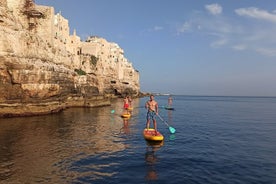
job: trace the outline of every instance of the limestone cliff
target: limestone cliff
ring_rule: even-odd
[[[68,21],[60,14],[54,14],[54,7],[41,6],[35,5],[32,0],[0,0],[0,117],[44,114],[58,111],[67,107],[74,106],[97,106],[110,104],[109,98],[118,95],[127,93],[134,96],[138,95],[140,90],[139,81],[139,72],[133,68],[132,64],[125,58],[123,50],[115,43],[111,43],[102,38],[96,37],[90,37],[83,43],[77,35],[75,30],[73,35],[70,35]]]

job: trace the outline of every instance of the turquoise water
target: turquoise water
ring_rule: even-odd
[[[120,116],[122,112],[122,100],[115,100],[111,106],[96,108],[74,108],[68,109],[58,114],[44,116],[20,118],[0,119],[0,183],[94,183],[186,183],[205,184],[211,183],[272,184],[276,182],[276,98],[260,97],[219,97],[197,96],[173,96],[173,103],[174,111],[170,111],[160,108],[160,116],[176,130],[176,134],[171,134],[167,125],[158,118],[158,128],[165,138],[163,145],[149,145],[143,138],[142,133],[145,123],[146,111],[143,106],[147,98],[135,99],[133,103],[134,108],[130,120],[124,121]],[[161,108],[167,104],[167,96],[155,96]]]

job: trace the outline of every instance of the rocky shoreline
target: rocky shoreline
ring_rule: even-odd
[[[80,97],[74,96],[76,97],[70,97],[65,101],[52,101],[36,103],[13,103],[7,104],[1,103],[0,106],[0,118],[22,117],[44,115],[56,113],[60,112],[65,109],[74,107],[89,108],[105,106],[110,106],[111,104],[112,99],[119,98],[123,98],[123,96],[96,96],[88,98]],[[133,98],[141,98],[147,96],[149,96],[149,93],[142,93],[140,92],[138,96],[133,96]]]
[[[110,105],[110,99],[102,96],[95,96],[97,97],[84,99],[83,97],[74,97],[70,98],[66,101],[62,102],[58,101],[53,101],[37,103],[23,103],[17,104],[19,103],[5,104],[0,104],[0,117],[5,117],[3,118],[12,117],[16,117],[33,116],[49,114],[56,113],[61,111],[67,108],[74,107],[98,107],[103,106]]]

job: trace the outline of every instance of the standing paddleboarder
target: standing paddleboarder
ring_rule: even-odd
[[[147,119],[146,128],[149,129],[150,121],[151,120],[153,121],[153,125],[155,130],[156,135],[157,134],[157,130],[156,115],[158,115],[158,103],[154,100],[154,96],[152,95],[150,95],[150,100],[147,101],[145,105],[145,108],[148,110],[147,115]]]

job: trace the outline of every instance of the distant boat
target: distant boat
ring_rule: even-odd
[[[172,94],[166,93],[152,93],[156,96],[170,96]]]

